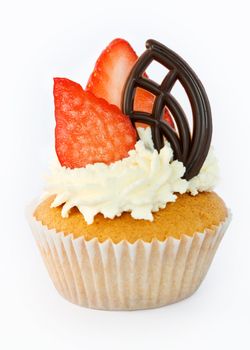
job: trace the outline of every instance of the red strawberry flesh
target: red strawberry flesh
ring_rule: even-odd
[[[101,54],[96,63],[94,70],[89,79],[86,90],[91,92],[97,96],[103,98],[111,104],[114,104],[122,110],[122,102],[123,90],[130,72],[138,58],[135,52],[128,42],[122,39],[114,39]],[[151,113],[155,97],[149,92],[141,88],[137,88],[134,105],[134,110],[138,111]],[[166,108],[164,119],[172,126],[174,125],[171,117]]]
[[[136,142],[136,133],[129,118],[121,113],[117,107],[95,96],[90,92],[84,91],[80,85],[70,80],[63,78],[54,78],[54,93],[55,107],[56,127],[55,131],[56,147],[56,151],[61,165],[71,168],[75,168],[84,167],[88,164],[92,164],[98,162],[102,162],[109,164],[128,156],[129,150],[133,149]]]

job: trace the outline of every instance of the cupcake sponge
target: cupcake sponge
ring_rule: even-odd
[[[35,218],[50,229],[54,229],[58,232],[63,232],[66,234],[73,234],[74,238],[83,237],[87,240],[97,237],[99,242],[103,242],[108,239],[112,239],[113,243],[118,243],[123,240],[133,243],[140,239],[146,242],[150,242],[154,239],[163,241],[170,236],[179,239],[184,234],[192,236],[197,232],[203,232],[204,230],[220,224],[227,217],[227,209],[222,199],[214,192],[203,192],[194,197],[188,194],[178,195],[176,202],[167,204],[166,208],[162,209],[157,212],[153,213],[154,221],[139,220],[133,219],[129,213],[124,213],[119,217],[112,219],[104,218],[102,214],[96,215],[94,223],[90,225],[86,223],[82,215],[76,207],[72,209],[68,218],[62,218],[61,213],[61,207],[49,208],[55,196],[52,196],[38,205],[34,213]]]

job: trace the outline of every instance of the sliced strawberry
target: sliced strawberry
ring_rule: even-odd
[[[138,57],[128,42],[122,39],[114,39],[101,54],[97,61],[93,72],[91,75],[87,84],[86,90],[91,92],[97,96],[103,98],[110,103],[122,108],[122,95],[125,84],[131,70],[138,58]],[[137,111],[147,112],[151,113],[155,96],[143,89],[138,88],[135,96],[134,109]],[[171,116],[166,109],[165,120],[169,122],[173,127],[173,122]]]
[[[142,111],[146,112],[151,113],[152,111],[153,104],[155,97],[144,89],[138,88],[136,93],[136,97],[135,101],[134,106],[135,111]],[[174,125],[173,120],[169,113],[167,109],[165,109],[164,119],[170,126],[174,128]],[[144,127],[148,125],[146,125],[142,123],[136,123],[138,127]]]
[[[121,108],[122,98],[122,92],[127,78],[133,66],[137,59],[137,55],[129,44],[129,43],[122,39],[114,39],[108,46],[101,54],[97,61],[93,72],[91,75],[87,84],[86,90],[90,91],[97,96],[103,98],[110,103],[115,105]]]
[[[136,132],[129,118],[121,113],[117,107],[109,104],[103,99],[98,98],[91,93],[84,91],[80,85],[74,82],[64,78],[54,78],[54,93],[55,107],[56,127],[55,131],[56,147],[56,152],[61,165],[71,168],[77,168],[98,162],[102,162],[109,164],[128,156],[128,151],[134,148],[136,141]]]

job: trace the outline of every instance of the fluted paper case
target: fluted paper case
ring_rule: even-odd
[[[230,221],[230,213],[224,222],[201,233],[197,232],[192,237],[184,235],[178,240],[170,237],[163,241],[154,240],[150,243],[139,240],[132,244],[126,241],[116,244],[109,240],[101,243],[96,239],[87,241],[82,237],[74,239],[72,235],[66,235],[62,232],[57,232],[53,229],[49,229],[34,218],[31,209],[28,219],[34,236],[50,276],[56,288],[60,294],[72,303],[91,308],[107,310],[133,310],[159,307],[182,300],[193,294],[200,285],[206,274],[219,244]]]

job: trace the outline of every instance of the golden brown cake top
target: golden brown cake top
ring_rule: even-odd
[[[72,208],[68,218],[62,218],[61,213],[61,207],[49,208],[54,198],[50,197],[38,205],[34,213],[35,218],[50,229],[54,229],[58,232],[63,232],[66,234],[72,234],[76,238],[82,236],[87,240],[97,237],[100,242],[110,239],[115,243],[126,240],[132,243],[140,239],[146,242],[151,242],[153,238],[162,241],[171,236],[178,239],[183,234],[191,236],[197,232],[202,232],[206,229],[219,224],[224,221],[227,215],[227,209],[222,199],[214,192],[202,192],[195,196],[187,194],[179,195],[175,203],[168,203],[165,209],[161,209],[157,212],[153,213],[154,221],[140,220],[133,219],[129,213],[124,213],[119,217],[112,219],[104,218],[103,214],[98,214],[95,218],[94,223],[90,225],[86,223],[82,215],[77,208]]]

